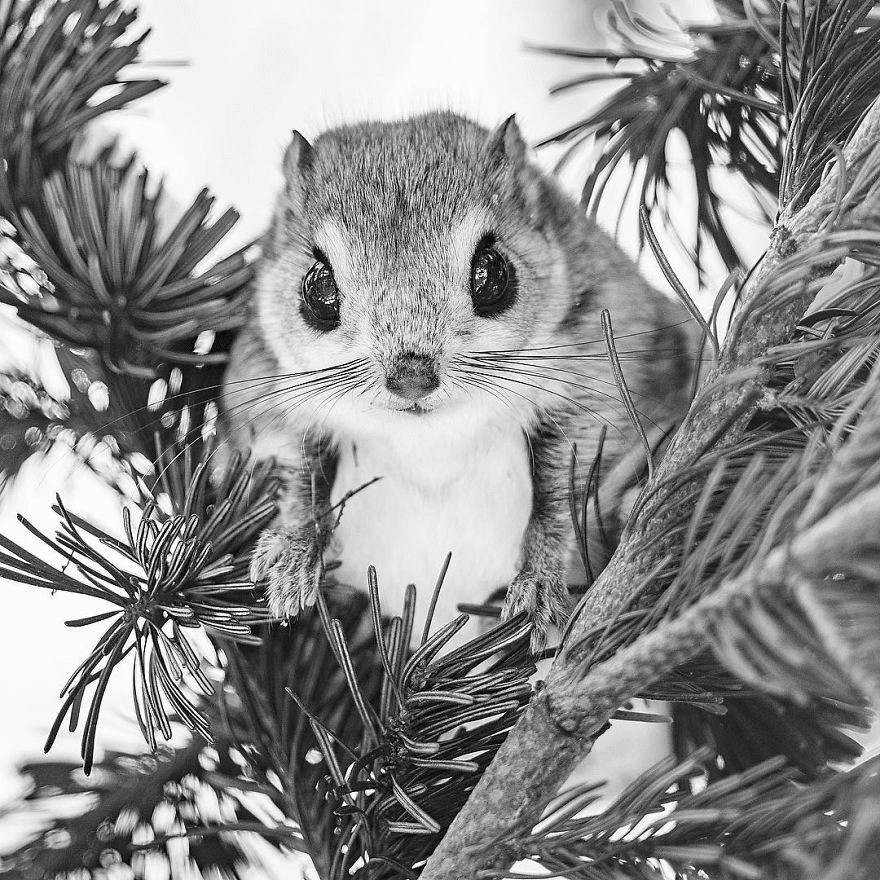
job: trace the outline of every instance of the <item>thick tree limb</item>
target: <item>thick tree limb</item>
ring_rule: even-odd
[[[521,747],[510,758],[520,758],[521,767],[506,766],[504,777],[519,785],[521,772],[526,771],[526,784],[520,791],[528,792],[536,785],[545,798],[548,793],[532,769],[540,763],[533,760],[535,737],[559,736],[569,745],[559,763],[567,759],[570,750],[577,752],[577,743],[587,741],[606,722],[625,696],[644,689],[670,670],[705,650],[707,626],[731,612],[745,597],[763,592],[778,593],[790,581],[792,571],[826,572],[876,546],[880,528],[880,486],[873,486],[794,537],[791,542],[777,547],[738,576],[725,581],[716,591],[699,601],[680,616],[658,627],[607,661],[596,666],[584,677],[563,666],[547,689],[535,698],[529,722],[516,728],[507,742],[516,737]],[[436,871],[428,877],[474,876],[471,870],[448,862],[448,867],[431,865]],[[510,789],[494,786],[489,793],[499,808],[510,807],[503,799],[512,797]],[[527,853],[498,853],[502,861],[527,857]]]
[[[534,801],[544,799],[552,788],[547,779],[562,782],[572,763],[591,747],[595,735],[625,698],[648,687],[667,672],[705,650],[709,625],[732,611],[746,597],[763,591],[778,595],[789,582],[793,571],[823,574],[877,546],[877,536],[880,532],[880,486],[874,485],[812,525],[701,600],[677,618],[663,624],[605,662],[593,667],[585,677],[570,663],[556,667],[546,689],[535,697],[521,723],[515,728],[499,754],[507,754],[480,793],[486,820],[457,831],[462,847],[451,852],[437,849],[422,878],[473,877],[478,869],[489,865],[473,855],[483,852],[500,830],[499,815],[505,816],[505,830],[527,820]],[[493,853],[500,866],[528,855],[503,851]],[[549,740],[560,749],[554,756],[541,745]],[[535,760],[536,749],[544,760]]]
[[[540,801],[557,789],[580,759],[590,752],[595,737],[620,704],[668,670],[705,648],[705,619],[698,615],[724,601],[729,585],[694,606],[679,619],[641,637],[636,643],[583,676],[583,663],[576,650],[562,650],[554,662],[545,688],[535,697],[425,867],[421,880],[461,880],[473,877],[486,863],[485,846],[494,838],[517,825],[537,819]],[[791,297],[781,308],[765,311],[751,309],[775,272],[818,234],[830,217],[841,216],[841,197],[859,180],[858,175],[864,164],[875,164],[880,151],[880,98],[871,107],[845,148],[843,169],[838,162],[806,204],[795,213],[782,212],[765,255],[742,288],[740,314],[727,337],[719,362],[706,378],[697,399],[646,491],[665,485],[671,476],[692,466],[711,445],[736,441],[765,386],[767,375],[752,364],[771,347],[786,341],[810,302],[807,294]],[[651,554],[632,551],[663,532],[662,505],[653,505],[651,516],[636,516],[626,530],[616,554],[586,596],[570,628],[567,644],[575,645],[583,635],[607,621],[628,604],[665,551],[662,541]],[[870,205],[855,203],[853,214],[878,210],[880,195],[875,189]],[[499,866],[513,854],[495,853]],[[731,414],[742,414],[731,423]]]

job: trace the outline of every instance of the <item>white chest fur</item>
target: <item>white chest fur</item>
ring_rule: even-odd
[[[382,479],[348,500],[334,541],[333,554],[341,559],[340,580],[366,589],[368,565],[376,566],[383,613],[400,614],[406,585],[413,582],[417,588],[416,634],[421,632],[432,591],[446,554],[452,552],[452,560],[437,607],[432,630],[455,617],[458,602],[483,602],[495,588],[508,584],[518,571],[523,537],[532,507],[532,483],[526,439],[521,427],[511,421],[487,421],[484,414],[466,410],[454,415],[435,413],[424,416],[393,414],[381,430],[367,430],[339,440],[337,473],[332,495],[334,501],[376,476]]]

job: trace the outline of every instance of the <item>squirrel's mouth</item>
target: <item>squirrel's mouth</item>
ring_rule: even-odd
[[[423,397],[416,399],[406,399],[401,396],[392,394],[383,402],[385,406],[393,412],[403,414],[410,416],[424,416],[434,411],[437,407],[437,402]]]
[[[420,403],[416,402],[409,406],[398,410],[400,412],[416,416],[424,415],[429,413],[430,409],[423,407]]]

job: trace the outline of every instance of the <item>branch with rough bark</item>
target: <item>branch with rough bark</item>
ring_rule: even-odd
[[[646,496],[656,493],[653,504],[638,511],[624,534],[618,550],[577,611],[543,690],[535,697],[425,868],[422,880],[471,877],[494,860],[486,842],[529,819],[539,820],[538,805],[563,782],[577,762],[590,752],[596,736],[621,704],[677,665],[710,646],[705,614],[728,604],[742,586],[739,577],[674,621],[642,636],[632,646],[584,675],[584,658],[576,647],[589,633],[647,595],[646,580],[668,550],[668,543],[657,539],[651,553],[633,552],[664,534],[663,508],[678,487],[676,475],[685,473],[711,448],[735,442],[766,391],[768,372],[759,359],[772,347],[787,342],[810,304],[814,288],[804,285],[802,294],[783,298],[780,308],[764,309],[766,289],[831,225],[847,214],[855,222],[880,210],[880,196],[876,184],[880,147],[880,102],[878,98],[855,130],[838,160],[808,202],[797,210],[782,211],[767,251],[740,291],[740,310],[723,347],[719,362],[707,377],[688,416],[646,490]],[[860,509],[846,511],[857,519],[844,521],[843,531],[852,530],[855,522],[867,524],[872,542],[880,522],[880,498],[875,491],[864,503],[870,516]],[[778,557],[769,557],[758,581],[773,583],[772,571],[789,549],[778,549]],[[804,545],[816,540],[817,535],[805,532]],[[504,861],[509,854],[494,855]]]

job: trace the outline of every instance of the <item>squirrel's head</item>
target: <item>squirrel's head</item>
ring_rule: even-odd
[[[363,364],[357,404],[361,409],[423,413],[486,394],[477,377],[469,374],[462,358],[470,352],[487,352],[547,344],[574,304],[561,228],[571,225],[576,209],[532,163],[513,117],[491,132],[452,113],[433,113],[400,122],[359,124],[330,130],[310,144],[296,132],[284,158],[285,183],[267,239],[258,282],[258,320],[279,362],[285,369],[318,370],[353,360]]]

